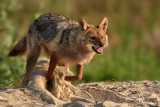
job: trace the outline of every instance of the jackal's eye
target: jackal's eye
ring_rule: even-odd
[[[93,37],[89,37],[93,40],[95,40],[97,38]]]

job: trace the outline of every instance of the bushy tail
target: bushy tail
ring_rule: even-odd
[[[26,34],[25,36],[21,38],[21,39],[14,47],[9,53],[8,56],[16,56],[25,54],[27,50],[27,39]]]

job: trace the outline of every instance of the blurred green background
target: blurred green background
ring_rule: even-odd
[[[107,33],[109,37],[109,47],[105,49],[104,54],[102,55],[96,55],[91,62],[84,67],[84,72],[83,79],[79,82],[88,82],[113,80],[118,81],[128,81],[132,80],[136,81],[143,80],[160,80],[160,0],[0,0],[0,87],[16,86],[20,84],[22,78],[17,80],[16,82],[10,83],[12,81],[16,78],[20,76],[24,73],[24,69],[26,62],[26,56],[22,56],[18,57],[10,58],[7,57],[8,52],[27,31],[32,21],[40,15],[48,12],[57,13],[73,19],[79,21],[81,17],[85,19],[88,23],[98,25],[105,15],[108,18],[109,22]],[[74,66],[70,70],[75,71]]]

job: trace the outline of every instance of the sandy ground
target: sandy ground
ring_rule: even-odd
[[[48,67],[48,61],[44,60],[39,62],[38,62],[34,70],[30,79],[29,85],[25,88],[6,88],[0,89],[0,107],[42,107],[40,106],[47,107],[101,107],[159,107],[160,105],[160,81],[140,81],[134,82],[136,81],[124,82],[107,82],[89,83],[85,83],[81,84],[73,85],[69,82],[64,80],[65,75],[74,75],[64,67],[58,67],[56,68],[56,72],[54,77],[50,83],[46,84],[46,77],[45,79],[47,69]]]

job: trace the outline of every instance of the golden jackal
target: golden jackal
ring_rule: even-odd
[[[76,75],[74,76],[67,76],[66,75],[65,80],[72,81],[81,80],[83,73],[83,64],[89,62],[95,54],[95,53],[100,54],[104,53],[103,52],[103,47],[107,46],[108,44],[108,38],[106,34],[106,30],[107,28],[108,22],[107,18],[104,18],[101,23],[97,26],[91,25],[86,23],[84,19],[81,19],[80,24],[74,21],[73,20],[60,15],[52,14],[46,14],[42,15],[31,24],[29,29],[25,36],[16,44],[14,48],[10,51],[9,56],[15,56],[24,54],[27,50],[27,56],[26,73],[22,84],[23,86],[27,86],[29,79],[29,77],[35,65],[40,54],[41,49],[42,47],[50,58],[50,62],[48,70],[47,78],[48,82],[54,75],[56,65],[66,66],[69,70],[69,64],[76,64]]]

